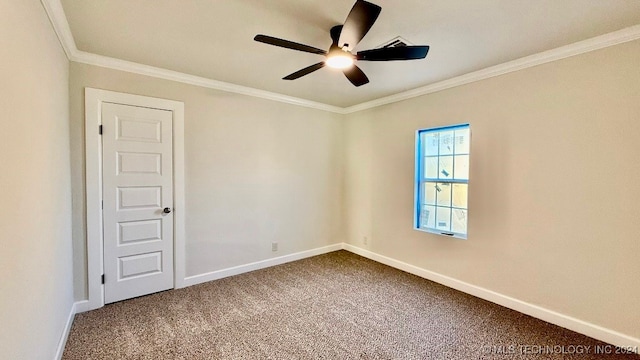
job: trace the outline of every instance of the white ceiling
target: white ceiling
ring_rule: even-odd
[[[280,80],[286,75],[322,60],[321,56],[271,46],[253,41],[255,34],[265,34],[326,49],[331,43],[328,29],[344,21],[356,0],[61,0],[77,49],[87,52],[341,107],[346,107],[420,87],[520,58],[632,26],[640,23],[640,0],[370,0],[383,8],[375,25],[355,51],[374,48],[397,36],[401,36],[416,45],[431,45],[427,59],[402,62],[361,62],[357,63],[371,80],[369,84],[356,88],[338,71],[326,68],[294,81]]]

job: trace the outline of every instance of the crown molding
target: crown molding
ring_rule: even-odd
[[[56,34],[68,59],[71,59],[74,53],[78,51],[76,45],[60,0],[41,0],[41,2]]]
[[[187,84],[212,89],[255,97],[290,104],[336,113],[343,113],[343,108],[326,104],[248,87],[192,75],[156,67],[141,64],[95,54],[76,50],[70,58],[71,61],[118,70]]]
[[[613,32],[504,63],[407,91],[344,108],[271,92],[160,68],[90,53],[78,50],[76,45],[60,0],[40,0],[50,20],[62,46],[69,60],[82,63],[198,86],[311,108],[341,114],[349,114],[409,99],[498,76],[593,51],[631,41],[640,39],[640,25],[636,25]]]
[[[640,25],[635,25],[624,29],[539,53],[490,67],[445,80],[422,87],[344,108],[343,113],[348,114],[376,107],[401,101],[436,92],[517,71],[589,52],[635,40],[640,39]]]
[[[60,0],[40,0],[48,16],[56,34],[68,59],[71,61],[113,69],[192,85],[270,100],[341,114],[344,112],[344,108],[267,91],[206,78],[137,63],[86,52],[78,50]]]

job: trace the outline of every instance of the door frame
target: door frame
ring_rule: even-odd
[[[123,93],[86,87],[85,92],[85,150],[86,220],[87,278],[88,300],[85,310],[93,310],[104,306],[104,286],[101,280],[104,273],[103,260],[103,224],[102,201],[102,140],[99,130],[101,124],[102,108],[102,103],[113,103],[173,111],[173,170],[174,224],[174,288],[185,288],[185,226],[184,131],[184,102]]]

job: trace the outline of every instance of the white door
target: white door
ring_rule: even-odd
[[[102,172],[103,180],[104,280],[105,304],[173,288],[173,254],[172,115],[171,111],[108,103],[104,103],[102,109],[103,166]]]

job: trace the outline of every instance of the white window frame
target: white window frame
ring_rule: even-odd
[[[468,201],[468,192],[467,195],[467,208],[463,209],[467,211],[467,228],[465,233],[459,233],[433,228],[422,227],[420,221],[421,212],[423,204],[424,191],[423,183],[430,182],[456,184],[469,184],[469,180],[453,179],[426,178],[425,173],[425,166],[424,161],[425,157],[424,150],[424,145],[422,142],[422,133],[451,131],[465,128],[469,129],[469,142],[471,138],[470,124],[460,124],[455,125],[441,127],[420,129],[416,131],[415,155],[414,208],[414,229],[420,231],[466,240],[468,237],[468,216],[469,212]],[[450,207],[452,210],[456,208],[451,205]],[[469,149],[469,157],[471,151]]]

